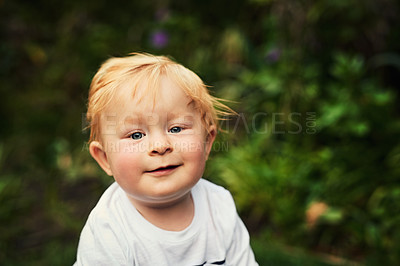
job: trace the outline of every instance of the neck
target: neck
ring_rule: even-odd
[[[193,219],[194,215],[194,205],[192,197],[190,192],[178,201],[161,207],[159,206],[146,205],[128,196],[131,202],[142,216],[148,221],[154,225],[164,230],[171,231],[181,231],[188,227],[191,223]]]

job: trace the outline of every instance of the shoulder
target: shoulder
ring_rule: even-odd
[[[201,189],[207,190],[209,192],[218,195],[230,194],[228,190],[223,187],[205,179],[201,178],[197,184],[198,185],[195,185]]]
[[[110,185],[102,195],[96,205],[92,210],[88,217],[88,221],[99,222],[109,222],[113,220],[117,213],[116,213],[119,208],[115,205],[119,205],[120,187],[115,182]]]
[[[119,186],[113,183],[103,194],[97,204],[91,212],[82,230],[79,241],[77,259],[78,261],[78,265],[84,265],[88,262],[101,262],[99,261],[112,262],[118,264],[123,263],[131,255],[127,247],[128,242],[126,238],[126,231],[124,234],[123,222],[121,221],[125,218],[121,215],[120,199]],[[105,265],[103,262],[97,265]]]
[[[199,190],[203,196],[207,197],[207,199],[211,200],[218,204],[228,205],[234,208],[235,208],[234,200],[233,199],[231,194],[228,190],[221,186],[215,184],[209,181],[201,178],[197,185]]]
[[[118,209],[121,209],[117,206],[120,205],[118,198],[120,197],[119,192],[119,187],[116,183],[112,183],[106,190],[102,195],[96,205],[91,211],[89,215],[85,225],[82,232],[89,231],[92,233],[99,233],[104,230],[108,230],[112,227],[115,231],[118,227],[114,226],[118,223],[118,215],[119,217]]]
[[[115,182],[109,186],[100,198],[98,202],[89,215],[81,234],[81,239],[84,239],[85,236],[92,240],[100,241],[96,244],[111,242],[111,238],[120,244],[125,244],[125,234],[122,232],[126,231],[124,227],[126,217],[126,213],[123,209],[121,197],[121,188]],[[114,236],[119,236],[116,240]]]
[[[202,199],[208,210],[217,224],[223,224],[224,228],[229,228],[229,224],[233,224],[236,218],[237,214],[235,203],[233,198],[231,194],[228,190],[221,186],[215,184],[205,179],[201,179],[197,185]]]

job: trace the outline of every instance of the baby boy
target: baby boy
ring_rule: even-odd
[[[237,212],[232,196],[227,190],[201,178],[218,129],[218,116],[231,110],[211,96],[203,82],[195,73],[166,57],[146,54],[134,54],[127,57],[109,59],[101,67],[92,81],[89,93],[87,117],[90,124],[89,152],[104,171],[116,181],[106,190],[89,216],[80,237],[75,265],[169,265],[173,266],[218,265],[238,265],[248,266],[257,265],[249,243],[249,235]]]

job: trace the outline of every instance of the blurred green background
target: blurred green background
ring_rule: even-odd
[[[253,247],[260,265],[400,265],[400,114],[399,103],[400,45],[399,2],[394,0],[283,0],[181,1],[153,0],[146,1],[96,0],[42,1],[4,0],[0,2],[0,243],[0,265],[70,265],[74,262],[79,234],[90,211],[112,179],[106,176],[89,156],[86,145],[89,132],[83,131],[87,93],[91,79],[102,62],[111,56],[124,56],[131,52],[146,52],[169,55],[196,72],[211,88],[213,95],[234,101],[230,104],[240,115],[223,122],[224,133],[217,140],[205,176],[232,191],[239,211],[251,233]]]

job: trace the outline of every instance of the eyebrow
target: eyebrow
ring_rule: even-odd
[[[132,114],[122,119],[118,120],[116,121],[118,121],[116,126],[117,132],[122,132],[126,130],[128,126],[132,126],[135,125],[140,126],[144,124],[149,123],[148,119],[153,117],[150,114],[146,116],[145,114],[141,113],[139,114]],[[183,122],[193,122],[195,115],[189,112],[175,112],[177,113],[171,112],[173,113],[167,113],[166,116],[168,122],[174,120],[179,119],[183,119]],[[159,121],[160,117],[154,117],[155,120],[154,123],[159,123]]]
[[[168,121],[173,120],[179,118],[185,118],[185,119],[190,117],[192,120],[194,117],[194,115],[188,112],[189,113],[171,113],[167,114],[167,119]]]
[[[128,116],[120,120],[118,120],[117,126],[116,128],[118,132],[125,131],[127,125],[138,125],[143,124],[143,117],[139,115],[134,114],[129,116]]]

